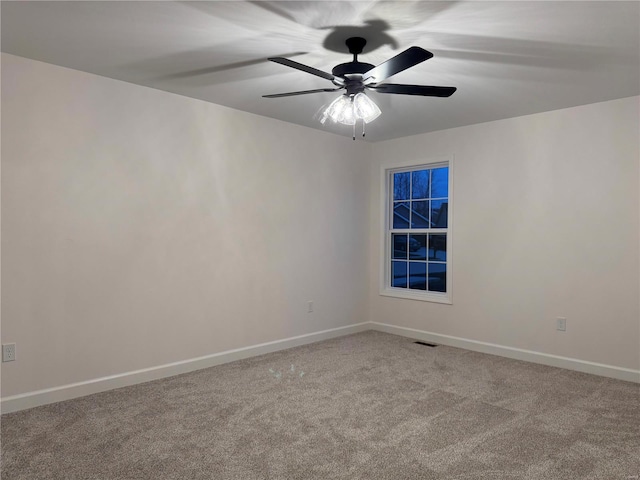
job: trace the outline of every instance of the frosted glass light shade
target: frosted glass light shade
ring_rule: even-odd
[[[363,93],[357,93],[355,96],[341,95],[330,104],[322,114],[321,123],[324,124],[329,117],[334,122],[349,125],[355,125],[357,120],[363,120],[366,124],[376,119],[382,113],[376,104]]]
[[[328,117],[334,122],[341,123],[347,125],[355,125],[355,115],[354,115],[352,102],[350,97],[346,95],[341,95],[333,101],[325,110],[322,116],[321,123],[324,124]]]
[[[356,117],[362,119],[365,123],[369,123],[376,119],[381,113],[379,108],[368,96],[363,93],[357,93],[353,100],[354,109],[356,114]]]

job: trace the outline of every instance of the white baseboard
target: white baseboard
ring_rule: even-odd
[[[364,331],[371,329],[369,321],[358,324],[336,328],[313,333],[265,343],[168,364],[85,381],[67,385],[7,397],[0,399],[0,412],[4,414],[101,392],[172,376],[264,354]]]
[[[408,328],[375,322],[364,322],[357,324],[313,333],[265,343],[159,366],[27,393],[0,399],[0,412],[4,414],[123,387],[168,377],[251,357],[364,331],[373,330],[464,349],[597,375],[633,382],[640,383],[640,371],[526,350]]]
[[[449,346],[520,360],[562,368],[631,382],[640,383],[640,370],[636,370],[591,362],[577,359],[559,356],[472,340],[414,329],[375,322],[369,324],[371,329],[383,332]]]

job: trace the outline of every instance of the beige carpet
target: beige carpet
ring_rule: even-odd
[[[437,479],[626,480],[640,476],[640,385],[441,346],[433,348],[412,343],[411,339],[375,332],[365,332],[157,381],[2,416],[2,480],[179,479],[252,480],[355,479],[370,480]]]

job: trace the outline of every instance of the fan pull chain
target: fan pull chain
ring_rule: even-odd
[[[356,122],[354,122],[353,127],[353,139],[355,142],[355,136]]]
[[[362,128],[363,126],[362,134],[363,139],[365,136],[365,128],[366,122],[363,120]]]

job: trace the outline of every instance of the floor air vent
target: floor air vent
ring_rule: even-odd
[[[413,343],[430,347],[437,347],[437,345],[435,344],[419,341],[416,341]]]

